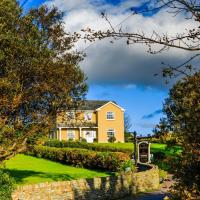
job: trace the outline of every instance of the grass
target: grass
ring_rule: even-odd
[[[181,151],[181,147],[177,146],[171,147],[169,148],[168,149],[166,144],[155,143],[151,143],[151,153],[158,152],[163,152],[167,155],[173,155],[177,153],[180,153]],[[114,147],[126,150],[129,150],[131,152],[133,151],[133,147],[134,147],[133,143],[100,143],[97,145],[103,146]]]
[[[40,158],[36,158],[34,157],[21,154],[18,154],[13,158],[5,162],[7,170],[15,180],[18,185],[26,184],[30,184],[44,182],[60,181],[78,179],[83,178],[104,177],[111,175],[111,174],[104,172],[97,171],[74,167],[65,165],[55,162],[47,160]]]

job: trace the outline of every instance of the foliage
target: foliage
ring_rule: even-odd
[[[156,160],[164,160],[162,159],[166,158],[166,154],[163,152],[156,152],[153,154],[153,158],[156,162]]]
[[[137,132],[135,131],[131,132],[125,132],[125,142],[132,142],[133,144],[134,140],[134,135],[138,136],[137,135]]]
[[[108,152],[108,151],[113,152],[122,152],[131,154],[133,151],[134,144],[132,143],[87,143],[76,141],[72,142],[66,141],[53,140],[49,140],[44,143],[45,146],[56,147],[63,148],[61,147],[79,148],[91,150],[95,151]],[[180,153],[181,151],[181,147],[179,146],[174,146],[167,148],[167,145],[165,144],[164,144],[155,143],[151,144],[151,153],[162,152],[167,155],[176,155]]]
[[[200,92],[199,88],[200,82],[200,73],[197,73],[192,76],[186,77],[177,83],[170,91],[169,98],[166,100],[164,108],[169,122],[174,132],[176,132],[177,136],[182,144],[183,150],[182,154],[179,160],[175,166],[176,170],[175,177],[177,179],[176,190],[180,198],[185,199],[189,199],[191,195],[195,197],[200,195],[200,178],[199,174],[200,162],[200,125],[199,121],[200,117]]]
[[[160,138],[164,142],[169,139],[167,138],[171,136],[170,132],[171,130],[170,131],[170,126],[166,118],[161,118],[159,124],[157,124],[153,130],[153,132],[156,138]]]
[[[121,171],[124,171],[127,172],[125,171],[130,169],[130,171],[136,171],[136,168],[132,160],[128,160],[124,162],[123,163],[121,167]]]
[[[13,178],[11,178],[9,174],[5,172],[5,170],[4,169],[0,169],[0,196],[1,200],[9,200],[13,199],[11,197],[12,191],[13,191],[15,187],[14,185],[15,183]]]
[[[25,155],[21,154],[19,154],[5,162],[6,167],[6,171],[10,172],[9,173],[15,180],[17,185],[31,184],[35,183],[48,182],[60,181],[71,180],[83,178],[103,177],[111,175],[112,174],[104,172],[86,169],[75,167],[70,166],[48,160],[43,159]]]
[[[108,142],[113,143],[117,140],[116,139],[115,136],[111,136],[108,138]]]
[[[57,148],[53,147],[37,146],[33,146],[35,147],[31,150],[30,155],[34,155],[34,156],[43,158],[63,163],[70,164],[76,166],[88,168],[93,169],[98,169],[110,171],[119,171],[123,162],[128,160],[129,159],[129,155],[124,153],[118,152],[98,152],[84,149],[72,148]]]
[[[168,173],[167,172],[167,171],[160,169],[159,170],[159,176],[161,180],[162,181],[167,178]]]
[[[81,54],[72,50],[74,44],[77,40],[77,35],[71,35],[65,32],[62,19],[62,14],[55,8],[50,9],[44,6],[37,9],[33,9],[24,14],[16,0],[1,0],[0,3],[0,161],[7,159],[24,150],[29,142],[33,143],[39,136],[48,134],[50,128],[55,128],[55,118],[56,114],[63,109],[77,106],[77,102],[83,98],[86,90],[85,77],[78,65],[83,58]]]
[[[131,153],[130,149],[128,148],[121,148],[121,144],[120,146],[119,143],[110,143],[106,144],[98,143],[89,143],[76,141],[72,142],[66,141],[53,140],[49,140],[44,143],[45,146],[58,147],[64,147],[77,148],[81,148],[95,151],[108,152],[108,151],[113,152],[118,152]],[[109,146],[108,144],[113,144],[113,146]]]
[[[81,138],[81,142],[83,143],[87,143],[87,140],[85,138]]]

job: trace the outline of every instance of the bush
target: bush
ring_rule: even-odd
[[[121,166],[121,171],[126,171],[124,172],[129,171],[136,171],[136,168],[132,160],[128,160],[124,162],[123,163]]]
[[[81,142],[87,143],[87,140],[85,138],[81,138]]]
[[[160,182],[162,182],[166,179],[168,174],[167,171],[160,169],[159,168],[159,172]]]
[[[95,151],[108,152],[121,152],[130,154],[133,152],[129,149],[123,149],[119,147],[109,146],[104,146],[103,144],[97,143],[88,143],[77,141],[71,142],[67,141],[49,140],[44,143],[44,146],[55,147],[64,148],[62,147],[79,148],[86,149]]]
[[[14,179],[10,177],[8,173],[7,173],[2,169],[0,169],[0,199],[3,200],[10,200],[12,199],[11,195],[14,189]]]
[[[154,152],[153,155],[153,160],[155,161],[159,160],[160,161],[166,158],[166,154],[163,152]]]
[[[112,137],[109,137],[108,142],[113,143],[117,140],[116,139],[114,136],[110,136]]]
[[[66,164],[72,164],[70,165],[94,169],[99,169],[109,171],[120,171],[121,167],[125,161],[129,160],[129,155],[125,153],[119,152],[97,152],[89,150],[84,149],[70,148],[62,148],[39,146],[34,146],[32,150],[28,153],[34,156],[51,160],[59,162]]]
[[[125,142],[128,142],[133,143],[134,141],[133,137],[131,136],[125,136]]]

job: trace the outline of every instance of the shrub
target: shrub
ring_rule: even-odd
[[[116,139],[114,136],[110,136],[112,137],[109,137],[108,142],[113,143],[117,140]]]
[[[129,142],[133,143],[134,141],[133,137],[131,136],[125,136],[125,142]]]
[[[77,148],[62,148],[39,146],[34,146],[30,153],[28,153],[34,156],[51,160],[72,165],[75,166],[83,167],[93,169],[100,169],[110,171],[120,171],[121,167],[125,161],[129,160],[129,155],[125,153],[119,152],[97,152],[89,150]]]
[[[81,142],[87,143],[87,140],[85,138],[81,138]]]
[[[96,143],[98,142],[98,139],[96,138],[94,138],[93,142]]]
[[[153,155],[153,160],[156,161],[158,160],[162,160],[166,158],[166,154],[163,152],[154,152]]]
[[[124,162],[123,163],[121,166],[121,171],[126,171],[124,172],[129,171],[136,171],[136,168],[132,160],[128,160]]]
[[[13,190],[14,190],[14,179],[10,177],[8,173],[7,173],[2,169],[0,169],[0,199],[3,200],[10,200],[12,199],[11,195]]]
[[[167,171],[160,169],[159,168],[159,172],[160,182],[162,182],[166,179],[168,174]]]
[[[105,152],[121,152],[131,154],[132,152],[132,150],[128,149],[123,149],[119,147],[111,146],[104,146],[103,144],[97,143],[88,143],[77,141],[71,142],[67,141],[49,140],[44,143],[44,146],[57,147],[64,148],[62,147],[79,148],[91,150]]]

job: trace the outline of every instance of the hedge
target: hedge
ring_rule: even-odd
[[[28,154],[34,156],[51,160],[66,164],[93,169],[98,169],[115,172],[121,170],[123,166],[130,158],[128,154],[120,152],[97,152],[89,150],[77,148],[59,148],[55,147],[39,146],[34,146],[29,152]]]
[[[55,147],[64,148],[62,147],[78,148],[91,150],[95,151],[108,152],[121,152],[131,154],[132,152],[132,151],[128,149],[124,149],[117,147],[105,146],[100,143],[90,143],[75,141],[65,141],[53,140],[49,140],[44,143],[44,146]]]

